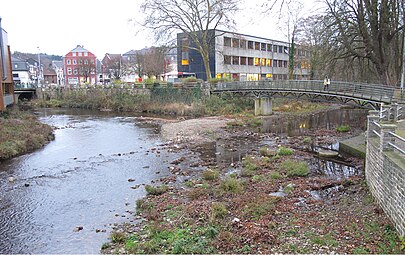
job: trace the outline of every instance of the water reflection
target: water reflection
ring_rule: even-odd
[[[124,116],[117,117],[107,113],[98,113],[79,110],[46,110],[38,112],[42,121],[56,127],[55,140],[41,150],[1,163],[0,170],[0,253],[98,253],[102,243],[106,242],[111,228],[110,223],[128,221],[134,219],[130,212],[135,210],[135,200],[145,195],[144,188],[130,189],[133,185],[149,183],[153,180],[170,175],[168,168],[169,162],[175,159],[176,155],[163,152],[158,154],[147,152],[147,150],[161,143],[153,129],[142,128],[135,118]],[[9,182],[8,177],[16,177],[16,182]],[[84,228],[78,232],[73,231],[79,226]],[[128,183],[129,178],[135,179],[135,182]]]

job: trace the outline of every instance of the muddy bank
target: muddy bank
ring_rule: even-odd
[[[111,235],[111,242],[102,246],[102,253],[317,253],[402,253],[401,241],[391,224],[368,192],[363,175],[363,160],[346,156],[336,162],[344,161],[345,167],[330,166],[334,161],[319,158],[314,148],[331,148],[341,139],[357,135],[363,131],[361,126],[352,126],[348,132],[337,132],[336,126],[330,125],[310,129],[302,128],[292,136],[283,130],[278,133],[263,131],[265,120],[282,120],[286,117],[279,115],[257,121],[251,118],[231,120],[205,119],[200,120],[206,128],[213,123],[209,133],[199,131],[197,120],[166,124],[162,128],[166,138],[173,141],[158,149],[173,151],[189,150],[191,154],[199,154],[199,160],[186,166],[178,165],[184,158],[171,162],[172,180],[155,185],[155,187],[172,183],[161,192],[151,192],[136,203],[135,224],[126,224],[117,227]],[[187,124],[186,133],[181,127],[182,123]]]
[[[54,139],[53,128],[48,125],[41,123],[34,114],[26,111],[20,111],[16,109],[9,109],[4,112],[0,113],[0,161],[8,159],[33,151],[42,147],[50,141]]]

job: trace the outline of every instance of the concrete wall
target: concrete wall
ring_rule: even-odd
[[[372,122],[379,118],[374,116],[369,116],[368,132],[366,152],[366,165],[365,169],[366,179],[370,190],[373,196],[390,219],[391,219],[399,233],[403,236],[405,236],[405,159],[404,155],[386,146],[387,142],[389,139],[388,131],[384,131],[385,126],[389,126],[390,129],[392,125],[381,125],[381,130],[380,137],[371,131],[377,129],[372,127],[373,126]]]

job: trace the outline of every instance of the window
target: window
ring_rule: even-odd
[[[262,51],[266,51],[266,48],[267,44],[265,43],[261,43],[261,49]]]
[[[19,76],[19,74],[17,74],[13,73],[13,77],[16,78],[20,77]]]
[[[69,76],[70,75],[72,74],[72,68],[69,67],[67,70]]]
[[[266,66],[266,58],[261,58],[261,66]]]
[[[253,57],[248,57],[248,65],[252,66],[254,61]]]
[[[76,56],[76,52],[73,52],[72,55],[73,56],[75,57]]]
[[[280,60],[278,62],[278,67],[283,67],[283,62],[284,61]]]
[[[75,68],[73,72],[75,76],[76,75],[78,74],[78,70],[76,69]]]
[[[246,49],[246,40],[242,39],[240,41],[240,48],[245,49]]]
[[[254,42],[252,41],[248,41],[248,49],[253,49],[254,47],[253,46]]]
[[[287,68],[287,61],[283,61],[283,67],[286,68]]]
[[[280,46],[278,48],[279,52],[278,50],[279,53],[283,53],[283,48],[284,47]]]
[[[284,53],[287,54],[289,53],[289,51],[288,47],[285,46],[284,49]]]
[[[273,67],[277,67],[278,65],[278,60],[273,60]]]
[[[231,63],[231,56],[229,56],[225,55],[224,58],[224,64],[230,65]]]
[[[273,45],[273,52],[277,53],[277,49],[278,49],[277,45]]]
[[[256,58],[255,56],[254,60],[254,64],[255,66],[259,66],[260,64],[260,58]]]
[[[71,60],[69,58],[67,61],[67,65],[71,65]]]
[[[87,65],[88,65],[88,60],[86,60],[88,59],[84,60],[84,64]]]
[[[76,65],[77,63],[76,59],[73,59],[73,65]]]
[[[239,65],[239,57],[237,56],[232,56],[232,64],[235,65]]]
[[[255,42],[255,50],[260,50],[260,42]]]
[[[269,67],[273,66],[272,65],[272,60],[271,59],[267,59],[266,61],[266,65]]]
[[[86,56],[88,56],[88,52],[84,52],[84,56],[88,57]]]
[[[82,56],[82,52],[80,52],[79,51],[78,56]]]
[[[232,38],[232,47],[235,48],[239,48],[239,39],[235,38]]]
[[[231,47],[231,38],[227,37],[224,37],[224,46]]]
[[[272,50],[272,44],[267,44],[267,51],[271,52]]]
[[[182,55],[182,65],[189,65],[189,53],[188,51],[184,52],[183,50]]]
[[[246,65],[247,63],[247,58],[245,57],[240,57],[240,65]]]
[[[83,60],[81,59],[79,59],[79,64],[83,64]]]

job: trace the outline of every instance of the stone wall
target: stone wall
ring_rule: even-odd
[[[373,196],[387,215],[391,219],[399,233],[403,236],[405,236],[405,159],[404,155],[385,146],[388,138],[387,132],[384,131],[385,125],[381,125],[381,132],[379,137],[373,130],[371,122],[379,117],[374,116],[369,116],[366,156],[366,165],[365,169],[366,179],[370,190]]]

